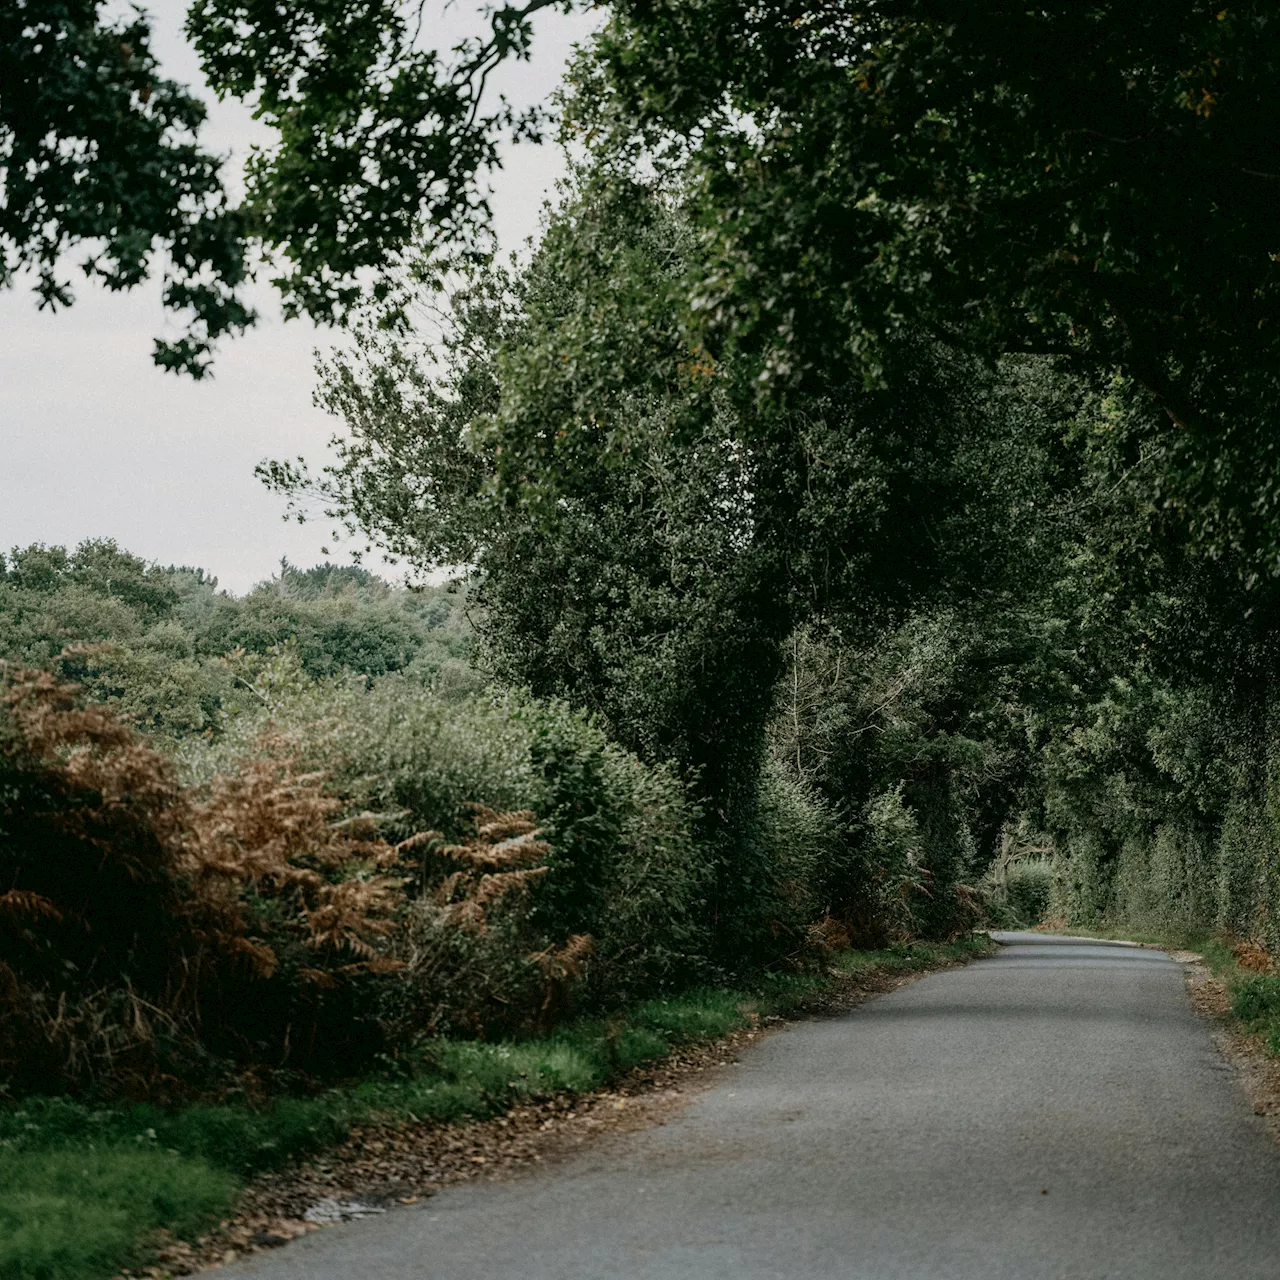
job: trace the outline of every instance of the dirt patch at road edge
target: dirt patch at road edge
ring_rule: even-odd
[[[1265,1117],[1273,1138],[1280,1143],[1280,1060],[1267,1054],[1261,1036],[1240,1030],[1231,1016],[1227,984],[1211,973],[1200,954],[1168,949],[1167,954],[1182,966],[1187,992],[1193,1009],[1212,1024],[1214,1041],[1223,1058],[1236,1069],[1237,1076],[1256,1114]]]

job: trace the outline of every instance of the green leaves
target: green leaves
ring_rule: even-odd
[[[486,211],[472,184],[475,173],[496,163],[497,127],[511,120],[502,113],[477,116],[476,86],[465,72],[453,73],[435,51],[418,49],[403,7],[392,0],[369,0],[356,4],[325,2],[281,6],[257,1],[196,0],[186,25],[216,93],[253,101],[256,117],[276,131],[277,143],[254,152],[248,164],[245,213],[250,234],[270,252],[279,252],[284,270],[273,280],[283,296],[286,315],[306,314],[326,322],[344,319],[364,291],[356,276],[362,269],[384,267],[416,234],[438,224],[460,232],[471,214]]]
[[[220,160],[199,147],[196,136],[206,114],[203,105],[183,88],[159,75],[145,20],[106,21],[96,0],[20,0],[0,14],[0,154],[3,158],[4,201],[0,208],[0,286],[11,284],[20,272],[33,271],[41,307],[69,306],[74,294],[59,266],[64,250],[83,243],[92,246],[82,269],[112,289],[132,288],[155,269],[156,254],[162,259],[166,305],[183,315],[188,331],[178,342],[157,342],[157,361],[200,377],[207,371],[209,354],[218,337],[242,331],[254,317],[236,294],[247,274],[238,217],[229,207],[222,184]]]
[[[162,276],[164,305],[179,317],[184,332],[154,345],[157,364],[199,378],[207,372],[216,341],[255,322],[242,290],[260,257],[281,295],[286,315],[344,324],[362,298],[388,296],[384,274],[412,247],[449,245],[462,252],[487,248],[488,206],[482,177],[497,164],[500,138],[536,136],[543,116],[483,100],[488,74],[505,58],[528,56],[532,15],[566,0],[538,0],[489,12],[490,31],[445,53],[424,46],[421,7],[394,0],[320,0],[284,5],[258,0],[195,0],[186,24],[214,93],[247,101],[275,141],[252,152],[245,167],[246,199],[237,207],[228,196],[222,159],[198,145],[206,108],[196,96],[159,74],[145,17],[113,22],[101,0],[19,0],[0,15],[0,144],[4,197],[0,212],[0,287],[31,269],[42,306],[69,306],[74,296],[60,265],[69,250],[89,246],[81,268],[113,289],[132,288],[153,273]]]
[[[1159,498],[1185,511],[1196,543],[1211,555],[1240,552],[1263,574],[1280,570],[1273,426],[1280,280],[1275,254],[1280,102],[1275,13],[1259,2],[1217,11],[1185,0],[1148,4],[969,4],[954,0],[896,0],[857,14],[778,1],[746,7],[719,0],[622,2],[596,48],[607,75],[594,81],[586,117],[608,119],[616,137],[640,139],[650,162],[677,171],[696,195],[690,209],[706,250],[690,294],[703,341],[718,359],[735,353],[776,396],[835,373],[883,386],[887,355],[906,331],[923,330],[979,353],[1056,352],[1103,370],[1122,369],[1161,411],[1145,425],[1159,458]]]

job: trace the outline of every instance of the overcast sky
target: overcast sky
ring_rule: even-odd
[[[320,462],[335,424],[311,404],[313,349],[334,342],[334,336],[303,321],[283,322],[268,290],[253,298],[263,318],[247,335],[221,344],[212,377],[196,382],[159,371],[151,362],[151,338],[167,329],[157,288],[149,285],[117,296],[79,282],[76,305],[55,315],[37,311],[30,289],[0,290],[0,549],[38,542],[72,545],[87,537],[112,536],[124,547],[151,560],[203,566],[238,593],[274,571],[282,555],[301,565],[315,564],[330,541],[326,524],[285,524],[282,500],[266,492],[252,470],[261,459],[304,456]],[[504,171],[495,176],[495,215],[504,248],[515,248],[537,230],[540,207],[562,169],[555,148],[524,146],[508,150]],[[549,12],[539,15],[533,62],[506,67],[499,88],[520,103],[544,99],[554,87],[574,41],[585,37],[595,19]],[[181,39],[183,0],[152,0],[155,46],[167,75],[202,86],[194,56]],[[242,156],[256,128],[242,107],[213,105],[208,142],[220,151]],[[479,5],[463,0],[451,9],[428,0],[442,18],[438,43],[451,43],[460,20]]]

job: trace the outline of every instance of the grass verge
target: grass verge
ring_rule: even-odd
[[[11,1149],[0,1151],[0,1276],[7,1280],[70,1280],[109,1275],[136,1254],[147,1233],[162,1226],[179,1235],[190,1234],[229,1209],[240,1184],[238,1178],[203,1161],[140,1145],[71,1143],[40,1150]]]
[[[1163,948],[1199,953],[1209,972],[1225,986],[1230,1005],[1230,1011],[1240,1030],[1259,1036],[1267,1054],[1280,1058],[1280,974],[1261,971],[1242,961],[1251,961],[1254,966],[1269,967],[1270,959],[1256,944],[1244,943],[1225,937],[1190,931],[1174,931],[1163,934],[1106,927],[1098,929],[1062,930],[1082,936],[1138,942]]]
[[[590,1092],[689,1043],[719,1039],[768,1016],[786,1016],[817,1005],[841,987],[972,958],[991,949],[984,936],[949,944],[911,943],[882,950],[837,953],[827,974],[768,974],[750,990],[700,989],[635,1005],[611,1018],[573,1021],[543,1039],[504,1043],[440,1040],[427,1042],[397,1077],[371,1079],[312,1098],[281,1098],[260,1109],[241,1104],[188,1106],[172,1112],[149,1106],[96,1107],[65,1098],[28,1098],[16,1107],[0,1108],[0,1280],[101,1280],[134,1261],[149,1233],[161,1228],[186,1239],[226,1214],[247,1177],[341,1142],[356,1124],[433,1121],[455,1123],[492,1116],[523,1102],[556,1094]]]

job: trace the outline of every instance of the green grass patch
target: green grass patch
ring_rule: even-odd
[[[143,1146],[204,1162],[230,1173],[248,1175],[333,1144],[345,1136],[359,1110],[340,1092],[309,1099],[282,1098],[259,1110],[242,1104],[188,1106],[173,1112],[145,1104],[123,1108],[95,1107],[63,1097],[26,1099],[15,1109],[0,1109],[0,1151],[46,1151],[62,1147]]]
[[[1220,939],[1201,939],[1195,944],[1181,949],[1197,952],[1204,956],[1207,966],[1214,975],[1223,978],[1231,986],[1249,974],[1239,964],[1236,956],[1228,943]]]
[[[991,953],[996,947],[985,934],[975,934],[947,943],[918,941],[899,944],[879,950],[849,951],[836,954],[833,967],[843,974],[854,977],[875,972],[911,972],[929,969],[945,963],[977,958]]]
[[[1231,994],[1231,1007],[1234,1015],[1246,1023],[1256,1023],[1280,1017],[1280,976],[1255,974],[1244,978],[1234,985]]]
[[[228,1210],[240,1185],[236,1176],[209,1164],[136,1143],[129,1145],[70,1145],[41,1150],[0,1150],[0,1279],[5,1280],[74,1280],[111,1275],[132,1259],[148,1233],[163,1226],[181,1235],[193,1233]]]
[[[309,1098],[281,1098],[259,1109],[240,1103],[189,1106],[172,1112],[151,1106],[97,1107],[66,1098],[29,1098],[16,1107],[0,1108],[0,1280],[104,1280],[130,1261],[149,1232],[164,1226],[177,1236],[189,1235],[227,1211],[245,1177],[337,1144],[360,1122],[465,1121],[492,1116],[524,1101],[601,1088],[637,1066],[660,1060],[682,1044],[719,1038],[749,1025],[756,1016],[794,1013],[828,992],[840,976],[928,969],[942,962],[979,956],[993,947],[984,936],[949,944],[911,943],[872,952],[841,952],[832,961],[833,974],[799,973],[767,974],[749,990],[697,989],[635,1005],[613,1018],[576,1020],[542,1039],[502,1043],[436,1039],[423,1045],[399,1077],[374,1079]]]
[[[1250,1030],[1260,1034],[1269,1054],[1280,1057],[1280,975],[1244,972],[1228,983],[1232,1014]]]
[[[632,1026],[650,1031],[669,1046],[697,1040],[720,1038],[746,1026],[759,1001],[746,993],[721,989],[701,989],[667,999],[649,1001],[635,1008],[628,1017]]]
[[[748,1024],[754,1006],[745,993],[708,989],[638,1004],[617,1018],[582,1020],[567,1025],[545,1039],[506,1043],[435,1041],[425,1047],[416,1073],[408,1080],[365,1082],[351,1096],[366,1109],[385,1118],[430,1119],[453,1122],[496,1114],[518,1103],[565,1092],[582,1093],[603,1086],[632,1068],[663,1058],[680,1043],[717,1038]]]
[[[492,1115],[520,1102],[563,1092],[582,1092],[594,1088],[605,1079],[602,1050],[605,1035],[588,1036],[580,1028],[571,1028],[549,1039],[510,1043],[435,1041],[427,1046],[414,1074],[408,1079],[367,1082],[357,1087],[351,1095],[368,1113],[387,1119],[430,1120],[457,1122]]]

